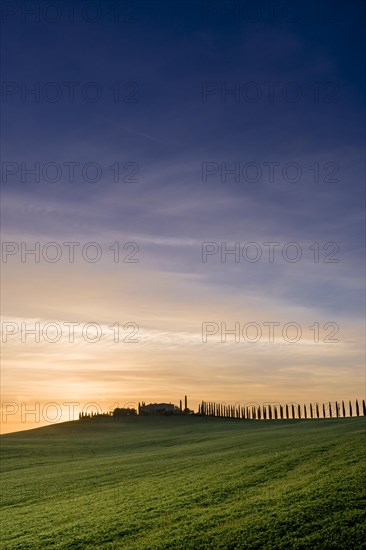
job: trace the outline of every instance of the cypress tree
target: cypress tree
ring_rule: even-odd
[[[272,420],[272,409],[270,404],[268,407],[268,414],[269,420]]]
[[[332,418],[332,411],[331,404],[329,401],[329,417]]]
[[[307,419],[307,411],[306,404],[304,404],[304,418]]]
[[[313,407],[311,402],[310,404],[310,414],[312,420],[313,418]]]
[[[349,402],[349,416],[351,417],[353,416],[352,411],[353,413],[352,409],[352,405],[350,399]]]
[[[295,417],[295,409],[293,404],[291,405],[292,415],[292,419],[296,418]]]
[[[289,419],[289,413],[288,404],[286,404],[286,419]]]
[[[339,415],[339,406],[337,401],[335,402],[336,410],[336,416],[338,419]]]
[[[298,408],[298,418],[301,419],[301,408],[299,403]]]
[[[346,413],[344,401],[342,399],[342,409],[343,417],[346,417]]]
[[[363,407],[363,415],[366,416],[366,407],[365,400],[362,401]]]
[[[316,412],[318,420],[320,418],[319,407],[318,403],[316,403]]]
[[[326,418],[326,412],[325,405],[323,402],[323,418]]]
[[[283,407],[284,406],[280,405],[280,416],[282,421],[284,416],[283,411]]]
[[[356,404],[355,402],[356,406],[356,415],[359,416],[359,406],[358,399],[356,399]]]

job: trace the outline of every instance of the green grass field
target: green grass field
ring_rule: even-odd
[[[365,548],[365,418],[294,421],[241,421],[196,417],[128,417],[119,421],[71,422],[2,436],[2,549],[77,549],[81,548],[166,549],[216,549]]]

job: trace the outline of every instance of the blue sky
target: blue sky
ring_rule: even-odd
[[[290,3],[274,2],[275,16],[268,18],[267,2],[156,2],[123,3],[120,22],[113,20],[113,2],[93,3],[99,10],[96,22],[86,21],[82,3],[75,5],[74,22],[70,21],[67,3],[58,2],[58,21],[50,22],[52,10],[32,17],[17,2],[15,13],[3,15],[2,96],[2,229],[5,242],[97,242],[103,247],[103,259],[96,264],[83,261],[50,263],[21,262],[18,254],[3,263],[3,320],[22,322],[71,321],[107,323],[133,321],[140,325],[141,341],[133,350],[110,346],[76,351],[71,345],[21,344],[17,335],[5,347],[5,398],[11,400],[61,399],[72,393],[88,400],[137,399],[176,399],[188,391],[193,403],[202,399],[302,399],[316,398],[357,397],[362,379],[364,207],[364,6],[360,1]],[[297,346],[260,342],[260,346],[202,344],[202,322],[272,321],[300,323],[306,336]],[[234,244],[279,242],[275,262],[220,261],[219,253],[202,263],[202,242]],[[309,325],[333,321],[341,327],[338,345],[310,346]],[[139,244],[138,264],[114,264],[108,246],[115,242]],[[280,252],[291,241],[302,247],[302,258],[297,263],[286,262]],[[81,168],[93,162],[102,170],[97,182],[86,181]],[[38,162],[41,170],[40,182],[29,175],[21,182],[21,165],[31,167]],[[42,177],[42,169],[50,162],[62,168],[57,181]],[[326,243],[336,243],[338,263],[324,263]],[[114,182],[111,166],[119,162],[122,178],[131,173],[134,181]],[[311,247],[318,241],[321,261],[316,264]],[[75,163],[75,181],[71,181],[65,163]],[[39,99],[20,90],[39,86]],[[232,168],[239,165],[238,181],[221,167]],[[208,162],[214,174],[202,178]],[[87,101],[97,90],[102,95],[97,101]],[[75,102],[67,95],[73,81]],[[269,164],[274,168],[274,182],[269,179]],[[117,81],[121,95],[118,103],[115,99]],[[50,100],[57,91],[61,93],[57,101]]]

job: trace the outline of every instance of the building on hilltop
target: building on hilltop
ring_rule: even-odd
[[[151,403],[146,405],[145,402],[139,403],[138,410],[138,414],[188,414],[192,412],[188,409],[187,402],[187,396],[185,396],[185,406],[183,410],[182,405],[182,401],[180,401],[180,405],[179,407],[171,403]]]
[[[174,404],[169,403],[154,403],[146,405],[147,404],[143,403],[139,406],[139,414],[172,414],[176,412],[176,408]]]

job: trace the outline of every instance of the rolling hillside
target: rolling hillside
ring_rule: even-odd
[[[366,539],[365,518],[365,418],[294,421],[241,421],[194,417],[128,417],[117,421],[71,422],[2,436],[2,549],[97,549],[192,549],[362,548]]]

